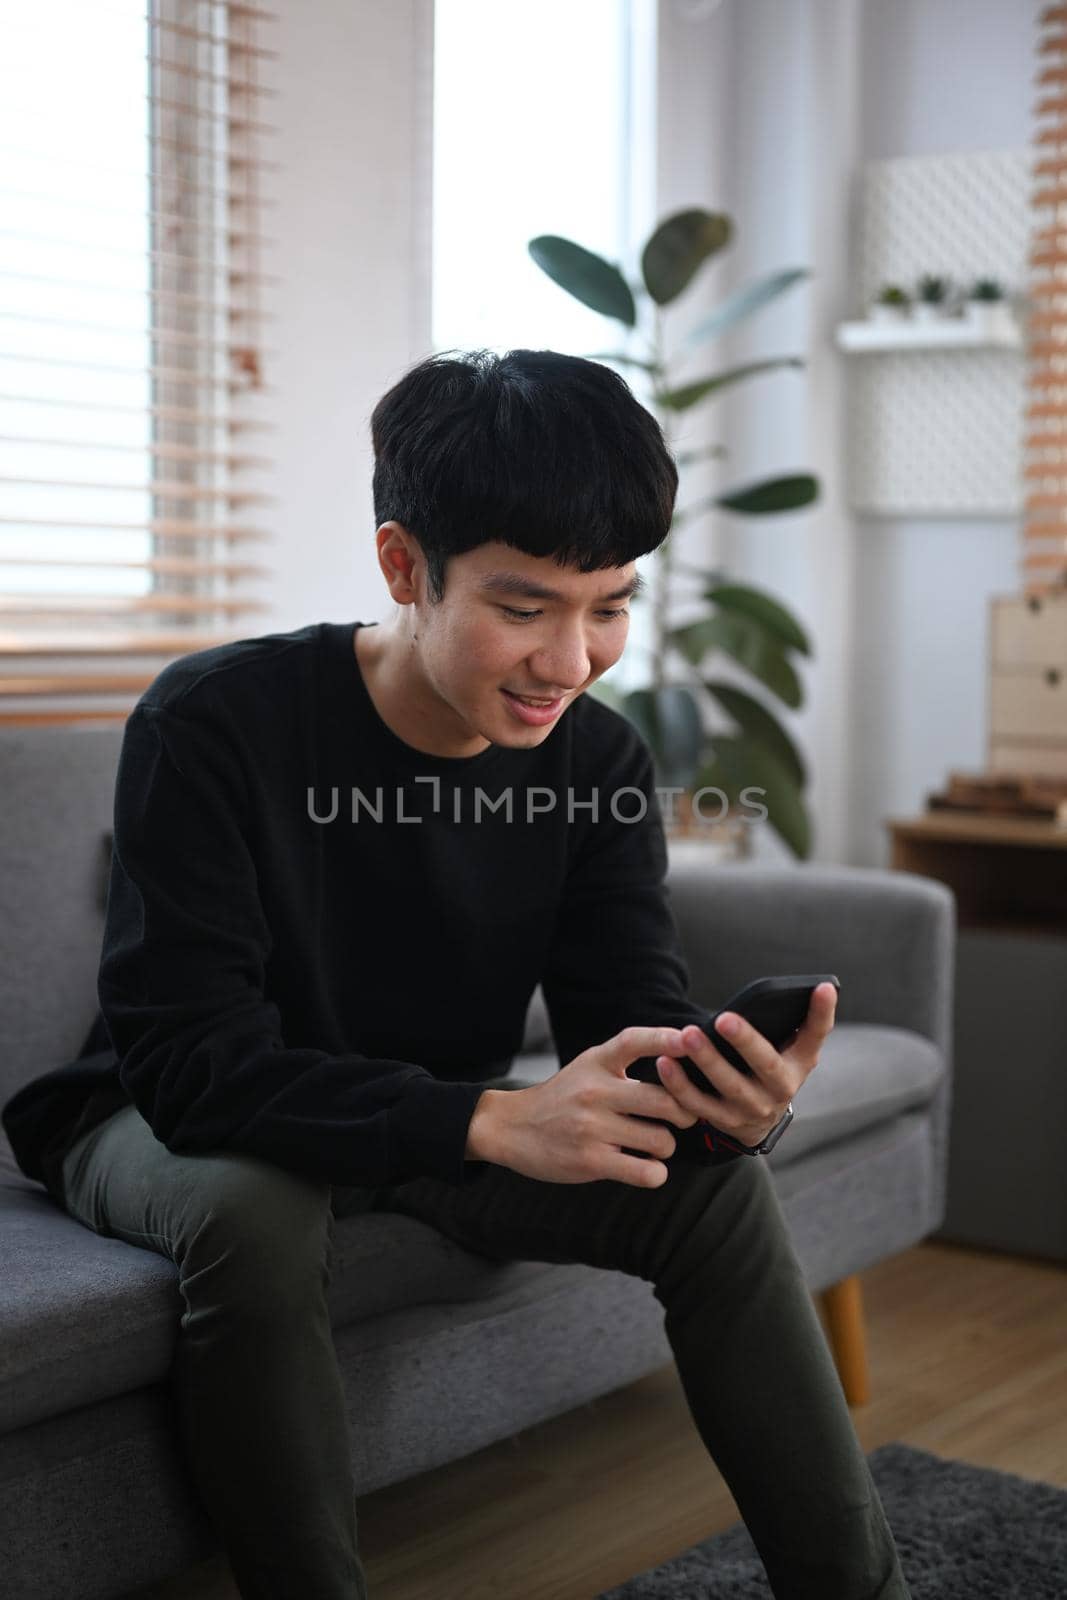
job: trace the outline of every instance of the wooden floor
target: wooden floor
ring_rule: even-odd
[[[737,1510],[695,1430],[673,1365],[626,1389],[464,1460],[359,1501],[360,1542],[373,1600],[587,1600],[737,1521]],[[864,1273],[872,1401],[852,1412],[865,1451],[895,1439],[943,1455],[1067,1486],[1067,1271],[1060,1266],[930,1242]],[[236,1600],[220,1559],[177,1581],[142,1593],[162,1600]]]

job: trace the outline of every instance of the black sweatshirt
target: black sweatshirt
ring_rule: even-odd
[[[687,996],[688,977],[664,886],[666,850],[648,748],[628,720],[586,694],[570,705],[540,745],[527,751],[494,745],[471,759],[425,755],[404,742],[383,722],[365,686],[354,649],[354,624],[322,623],[191,654],[167,666],[138,702],[126,725],[117,780],[113,853],[98,991],[101,1013],[79,1061],[36,1080],[8,1102],[3,1119],[21,1168],[62,1198],[61,1162],[76,1138],[130,1100],[171,1152],[243,1151],[336,1185],[378,1186],[428,1174],[456,1184],[476,1180],[487,1164],[464,1160],[468,1126],[486,1080],[503,1073],[521,1047],[528,998],[541,981],[561,1064],[631,1024],[683,1026],[706,1016]]]

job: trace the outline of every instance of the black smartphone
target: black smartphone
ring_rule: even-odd
[[[715,1021],[726,1011],[742,1016],[779,1051],[788,1046],[806,1021],[814,988],[829,981],[839,991],[839,981],[835,974],[824,974],[772,976],[755,980],[743,988],[715,1012],[708,1013],[705,1020],[697,1022],[722,1056],[740,1071],[752,1077],[752,1070],[738,1050],[715,1031]],[[663,1084],[653,1057],[645,1057],[634,1062],[626,1069],[629,1077],[659,1085]],[[686,1056],[680,1060],[694,1084],[710,1096],[721,1097],[704,1073]]]

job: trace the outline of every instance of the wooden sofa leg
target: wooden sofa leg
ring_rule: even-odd
[[[831,1349],[847,1401],[850,1406],[866,1404],[869,1398],[865,1329],[860,1278],[854,1274],[822,1291],[821,1300],[828,1324]]]

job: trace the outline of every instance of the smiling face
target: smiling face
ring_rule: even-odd
[[[426,591],[426,568],[417,540],[395,522],[378,529],[379,558],[393,598],[403,609],[375,646],[380,711],[399,736],[418,749],[439,755],[467,757],[481,753],[491,743],[529,749],[544,741],[569,705],[619,659],[625,646],[629,624],[629,598],[642,584],[634,564],[586,573],[559,565],[550,557],[532,557],[496,541],[449,559],[443,600],[430,605]],[[551,702],[542,708],[524,705],[521,696]]]

